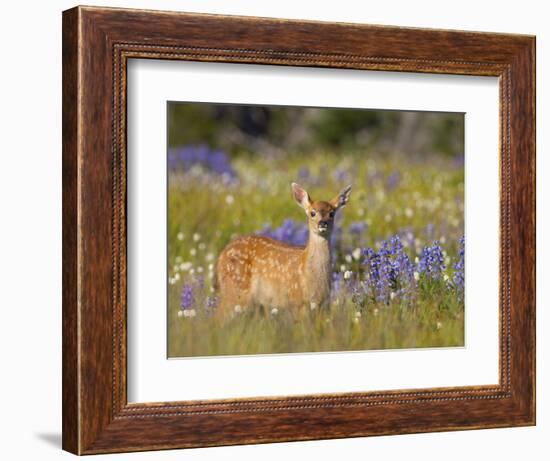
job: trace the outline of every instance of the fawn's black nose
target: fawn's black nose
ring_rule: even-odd
[[[318,228],[326,228],[324,229],[328,228],[329,224],[328,221],[320,221],[318,226],[320,227]]]

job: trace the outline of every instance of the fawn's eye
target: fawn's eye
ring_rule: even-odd
[[[334,218],[335,212],[333,211],[332,210],[329,214],[330,218]]]
[[[315,217],[316,216],[316,212],[315,211],[311,211],[310,214],[311,217]]]

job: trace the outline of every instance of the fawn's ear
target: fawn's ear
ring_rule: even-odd
[[[311,201],[307,192],[303,187],[296,183],[292,183],[292,189],[294,198],[296,201],[302,208],[306,209],[306,208],[311,202]]]
[[[351,191],[351,185],[348,185],[348,186],[341,190],[341,192],[335,197],[329,202],[337,209],[345,206],[349,200]]]

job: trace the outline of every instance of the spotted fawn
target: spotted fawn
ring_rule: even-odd
[[[219,295],[219,311],[222,316],[261,306],[268,309],[291,309],[296,312],[306,308],[310,309],[321,308],[327,305],[330,299],[331,281],[331,252],[330,241],[335,215],[338,210],[346,205],[350,196],[351,184],[330,201],[313,201],[305,189],[298,184],[292,183],[293,197],[306,214],[309,230],[309,237],[306,247],[291,245],[263,236],[253,235],[236,238],[225,247],[218,259],[216,269],[216,284]]]

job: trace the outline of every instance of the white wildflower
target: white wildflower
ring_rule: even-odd
[[[443,325],[442,324],[442,323],[438,321],[436,324],[436,329],[439,330],[441,329]]]
[[[356,311],[355,314],[355,318],[360,318],[362,315],[360,311]]]
[[[213,261],[214,257],[214,254],[210,252],[206,255],[206,261],[211,262],[209,261]]]
[[[345,272],[347,269],[345,265],[341,265],[340,268],[340,272]]]
[[[184,314],[185,313],[181,310],[179,310],[177,314],[179,316],[177,317],[182,317]]]
[[[180,264],[180,266],[179,266],[181,271],[187,271],[191,269],[193,265],[192,264],[192,263],[187,261]]]
[[[242,307],[239,305],[235,305],[234,308],[235,313],[241,313],[242,311]]]
[[[396,293],[392,291],[390,294],[390,298],[391,300],[395,299],[396,295]]]
[[[184,240],[184,233],[180,232],[177,235],[177,239],[180,241]]]
[[[444,274],[443,277],[443,279],[445,282],[449,281],[449,276],[446,274]]]
[[[193,241],[198,242],[201,238],[200,234],[198,233],[194,233],[193,236]]]
[[[416,270],[413,274],[415,281],[419,281],[420,277],[420,276],[419,272],[416,272]]]
[[[347,270],[349,271],[345,271],[344,275],[344,279],[348,280],[349,279],[352,277],[353,273],[354,272]]]
[[[192,248],[190,251],[190,255],[193,256],[195,256],[197,252],[196,248]]]
[[[345,260],[347,263],[351,263],[352,261],[352,256],[348,254],[346,255],[345,256]]]
[[[194,309],[186,309],[182,311],[185,318],[186,317],[191,318],[196,316],[196,310]]]
[[[271,315],[275,316],[276,314],[277,316],[278,311],[279,310],[275,307],[271,309]]]
[[[413,215],[414,214],[412,209],[407,207],[405,210],[405,213],[406,217],[411,218]]]
[[[379,310],[378,308],[374,308],[373,311],[373,315],[376,316],[378,315]]]
[[[206,244],[204,242],[200,242],[198,246],[199,250],[201,250],[201,251],[205,249],[206,248]]]
[[[315,310],[318,306],[317,303],[313,302],[310,303],[310,308],[311,310]]]
[[[352,255],[355,260],[359,260],[361,256],[362,252],[360,248],[357,248],[353,250]]]
[[[202,266],[200,266],[197,268],[197,272],[199,273],[203,273],[204,270]]]
[[[225,200],[228,205],[232,205],[234,203],[234,199],[233,195],[230,194],[226,196]]]

